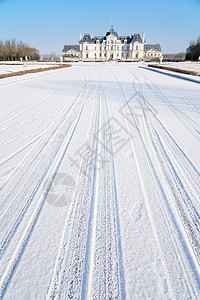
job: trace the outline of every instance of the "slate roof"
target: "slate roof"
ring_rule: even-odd
[[[80,52],[80,45],[78,44],[74,45],[65,45],[63,49],[63,52],[66,52],[72,49],[73,50]]]
[[[119,41],[120,39],[123,44],[126,39],[126,43],[128,44],[137,42],[142,43],[142,39],[140,34],[138,33],[133,34],[130,36],[118,36],[117,32],[115,32],[113,26],[111,26],[110,31],[107,32],[105,36],[97,36],[93,37],[89,34],[84,34],[83,38],[79,41],[79,44],[75,45],[65,45],[63,51],[64,52],[66,52],[72,49],[80,52],[80,43],[84,43],[85,42],[93,44],[100,43],[100,44],[105,40],[107,36],[112,35],[116,36]],[[145,44],[144,47],[144,51],[146,52],[152,49],[156,51],[162,51],[161,48],[160,44]]]
[[[110,35],[110,32],[107,32],[106,36],[98,36],[91,38],[92,37],[88,34],[85,34],[81,40],[80,39],[80,43],[84,43],[85,42],[95,44],[98,42],[101,43],[105,40],[106,40],[106,37]],[[117,39],[124,43],[125,39],[127,42],[125,43],[129,44],[133,42],[137,42],[141,43],[142,41],[140,34],[135,34],[131,36],[118,36],[116,32],[116,35],[114,33],[113,35],[118,37],[117,38]]]
[[[139,33],[135,33],[135,34],[131,36],[131,42],[137,42],[142,43],[142,39]]]
[[[79,41],[81,42],[92,42],[92,39],[90,34],[84,34],[83,38]]]
[[[106,37],[110,35],[113,35],[118,37],[118,36],[117,32],[115,32],[113,27],[112,25],[110,31],[106,33]]]
[[[162,51],[161,48],[160,44],[145,44],[144,47],[144,51],[146,52],[152,49],[152,50],[157,51]]]

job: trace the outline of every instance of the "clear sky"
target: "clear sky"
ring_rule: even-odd
[[[146,32],[146,39],[148,43],[160,43],[164,53],[174,53],[184,51],[188,47],[190,40],[196,40],[200,33],[200,0],[141,0],[110,0],[59,0],[55,1],[29,0],[0,0],[0,40],[4,40],[8,38],[15,38],[18,40],[22,40],[31,46],[35,46],[41,54],[55,52],[60,55],[63,47],[65,43],[70,44],[78,42],[79,32],[86,33],[91,33],[94,35],[102,35],[104,27],[104,33],[110,29],[111,18],[115,30],[119,33],[119,22],[120,24],[120,35],[130,35],[131,33]]]

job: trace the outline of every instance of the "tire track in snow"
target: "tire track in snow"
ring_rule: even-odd
[[[173,164],[165,149],[156,130],[154,140],[155,141],[154,146],[160,161],[160,165],[162,166],[163,172],[174,197],[174,201],[178,212],[183,223],[187,233],[188,233],[188,237],[191,242],[192,248],[196,254],[198,260],[200,263],[200,219],[199,214],[194,207],[185,187],[184,186],[178,174],[175,169]]]
[[[1,236],[0,251],[2,255],[8,243],[12,236],[15,232],[24,215],[35,196],[40,186],[44,179],[44,176],[52,164],[55,158],[67,135],[69,130],[77,116],[75,116],[66,128],[65,119],[63,117],[61,123],[59,123],[54,131],[49,130],[50,136],[43,147],[39,151],[34,159],[28,166],[26,166],[20,178],[19,178],[9,194],[6,198],[1,204],[1,210],[4,203],[5,208],[0,216],[1,220],[1,228],[0,226]],[[81,103],[88,99],[89,93],[91,90],[91,86],[86,91],[83,98],[81,98]],[[61,127],[62,138],[58,138],[58,142],[55,138],[55,132]],[[54,138],[55,147],[53,147],[51,143],[48,148],[49,138]],[[43,164],[41,167],[41,157],[39,156],[43,152]],[[71,108],[80,96],[81,92],[71,106]],[[32,178],[34,178],[35,182],[33,185]],[[47,148],[44,153],[44,149],[45,145]],[[35,164],[33,169],[33,161]],[[17,191],[14,194],[14,189]],[[64,114],[67,115],[69,111]],[[22,180],[25,180],[24,184]]]
[[[0,281],[0,296],[1,298],[4,294],[14,271],[19,261],[32,232],[39,216],[51,186],[60,166],[64,158],[70,143],[72,139],[79,122],[83,109],[83,107],[82,107],[71,133],[67,141],[64,145],[57,163],[54,170],[52,180],[50,184],[46,187],[47,192],[43,195],[42,195],[35,208],[19,242],[10,261],[9,262],[7,267]],[[48,170],[47,170],[43,177],[45,177],[46,174]]]
[[[178,235],[182,236],[183,234],[179,229],[180,226],[177,223],[177,219],[174,214],[168,203],[168,191],[163,188],[161,179],[158,175],[154,166],[152,153],[150,151],[143,138],[134,116],[133,112],[119,83],[118,82],[122,95],[122,99],[125,100],[127,112],[124,112],[124,116],[127,123],[127,128],[130,133],[129,125],[126,115],[131,115],[134,123],[134,128],[136,131],[141,145],[137,144],[137,152],[132,143],[133,151],[136,158],[135,162],[137,166],[139,176],[149,216],[149,218],[159,250],[161,257],[165,254],[165,258],[162,262],[167,274],[171,273],[172,275],[167,278],[170,290],[170,294],[177,297],[180,292],[177,292],[177,287],[179,290],[181,281],[177,281],[173,274],[185,274],[187,281],[183,278],[182,289],[184,289],[188,296],[194,295],[197,296],[199,291],[199,284],[200,284],[198,267],[195,262],[195,258],[192,253],[188,255],[188,249],[187,242],[181,241],[181,245],[177,239],[177,235],[173,230],[178,231]],[[141,159],[138,159],[138,148],[144,154],[143,163],[143,169],[149,166],[147,171],[149,174],[149,178],[152,178],[155,183],[151,184],[157,186],[160,196],[154,196],[154,201],[160,200],[158,206],[162,209],[158,212],[162,214],[162,223],[159,222],[159,218],[155,219],[157,207],[153,213],[152,209],[156,205],[150,201],[148,194],[152,194],[148,191],[148,187],[144,182],[141,167]],[[173,239],[167,239],[170,243],[168,246],[162,235],[158,234],[158,228],[164,230],[166,236],[173,237]],[[195,283],[191,279],[191,272],[194,272],[195,276]],[[189,266],[185,257],[190,261]],[[176,272],[170,270],[176,268]],[[182,247],[185,252],[183,257],[183,252]],[[173,250],[170,251],[171,246]],[[163,203],[166,202],[166,205]]]
[[[15,173],[19,167],[23,166],[23,163],[25,166],[25,159],[31,155],[31,156],[35,158],[33,159],[26,169],[28,169],[32,164],[32,163],[37,157],[52,140],[55,136],[59,132],[60,128],[68,117],[71,112],[72,109],[75,105],[78,106],[78,111],[82,101],[83,103],[85,98],[85,97],[89,97],[90,89],[89,83],[91,82],[85,82],[83,90],[85,89],[87,91],[81,91],[81,89],[79,90],[77,95],[73,95],[72,99],[72,103],[69,103],[69,107],[68,108],[64,107],[57,118],[57,120],[54,120],[49,127],[45,130],[45,134],[43,134],[43,140],[36,145],[33,150],[30,151],[26,156],[18,165],[15,169]],[[14,185],[12,180],[11,188],[12,186],[12,189]],[[18,179],[19,175],[17,173],[17,180],[19,181]],[[12,173],[10,177],[8,180],[12,177]],[[11,192],[7,192],[8,195]],[[79,104],[79,98],[80,100],[81,101]]]
[[[151,136],[151,140],[153,141],[152,134],[150,133],[155,132],[159,132],[163,139],[167,148],[171,155],[170,155],[178,166],[180,172],[185,180],[185,183],[188,188],[192,191],[193,201],[197,203],[199,202],[198,199],[200,199],[200,187],[199,180],[200,174],[199,172],[181,148],[176,142],[172,136],[164,125],[155,114],[148,103],[146,101],[143,93],[142,86],[140,86],[140,89],[139,94],[145,106],[150,113],[149,120],[148,128],[149,136]],[[199,215],[198,214],[197,211],[195,214]]]
[[[96,172],[97,146],[98,148],[97,132],[99,124],[99,100],[97,105],[94,99],[92,110],[90,114],[90,124],[89,126],[83,153],[82,159],[76,184],[79,190],[75,190],[74,199],[67,219],[64,228],[59,251],[53,275],[49,289],[47,299],[72,298],[76,299],[81,297],[83,275],[85,266],[85,258],[87,250],[87,235],[90,224],[90,214],[93,203],[94,189],[96,184],[95,180]],[[94,160],[91,155],[91,151],[96,154]]]
[[[8,183],[12,177],[12,181],[13,179],[13,174],[17,173],[18,170],[25,161],[26,158],[30,155],[34,157],[36,155],[35,150],[37,153],[37,147],[41,147],[40,144],[41,143],[45,144],[45,147],[54,137],[56,133],[60,129],[60,125],[64,122],[66,117],[68,117],[69,114],[71,110],[81,96],[84,97],[84,92],[80,90],[85,89],[90,86],[87,84],[90,83],[90,82],[86,83],[86,79],[85,82],[84,86],[79,89],[77,95],[76,93],[69,99],[72,100],[72,105],[70,102],[68,103],[69,107],[66,112],[66,107],[64,107],[58,116],[57,119],[52,122],[45,131],[41,134],[43,138],[41,142],[39,141],[35,147],[23,158],[13,170],[13,171],[7,179],[1,184],[0,189],[1,189],[3,185],[4,187],[7,181]],[[21,150],[23,150],[27,147],[23,147],[22,149],[19,149],[9,157],[5,158],[1,163],[1,164],[9,162],[10,160],[11,159],[21,152]],[[52,134],[48,137],[49,133],[51,133],[52,131]],[[32,162],[31,162],[29,167],[31,166]],[[15,184],[12,184],[12,188],[13,186]],[[44,147],[42,146],[43,147],[42,152],[44,148]],[[39,151],[40,152],[36,154],[38,154],[41,152]],[[9,194],[9,192],[6,193]],[[45,141],[46,138],[46,143]]]
[[[177,161],[177,157],[182,157],[182,151],[177,156],[177,151],[174,153],[167,150],[172,143],[173,139],[171,140],[168,138],[167,142],[164,147],[158,132],[159,129],[162,128],[162,137],[166,138],[166,131],[163,130],[164,126],[160,121],[156,123],[152,129],[145,118],[147,130],[153,147],[159,160],[163,173],[167,182],[168,186],[171,190],[176,208],[179,213],[181,222],[182,221],[186,231],[187,235],[197,259],[200,262],[200,216],[197,210],[193,204],[194,201],[198,202],[199,196],[199,186],[193,186],[198,183],[199,175],[194,173],[194,169],[191,169],[191,166],[186,159],[182,159],[182,163],[179,163],[179,172],[177,172],[171,155],[174,155],[174,161]],[[182,174],[183,178],[185,178],[185,172],[188,173],[187,178],[184,185],[182,180],[178,174]],[[150,109],[149,104],[145,106],[148,107],[149,111],[153,114],[152,110]],[[188,191],[188,187],[191,191],[191,197],[189,196]],[[141,91],[141,97],[146,104],[143,95]],[[185,169],[184,165],[188,165],[189,173],[187,169]],[[194,179],[191,184],[191,179],[193,175]],[[200,268],[197,262],[197,270]],[[158,120],[154,114],[155,118],[153,120]]]
[[[199,286],[199,279],[200,269],[199,265],[200,251],[199,252],[200,244],[200,222],[199,215],[192,202],[193,201],[198,198],[194,190],[191,186],[191,176],[193,175],[195,180],[198,176],[198,172],[186,157],[184,154],[183,159],[183,164],[180,166],[188,165],[190,169],[190,179],[185,186],[180,178],[179,174],[184,174],[180,167],[178,174],[171,159],[170,155],[167,154],[166,150],[173,142],[175,142],[173,146],[178,146],[177,149],[182,151],[174,153],[174,161],[180,156],[182,157],[183,152],[180,148],[176,143],[173,138],[167,140],[166,148],[165,149],[163,145],[157,131],[160,127],[165,129],[163,137],[167,136],[168,138],[171,137],[167,130],[164,126],[158,119],[146,101],[143,94],[142,85],[140,85],[140,89],[139,94],[141,98],[142,102],[148,109],[150,113],[154,116],[153,121],[157,120],[158,122],[155,123],[154,127],[149,123],[153,119],[150,117],[144,117],[145,126],[148,133],[149,140],[156,154],[161,171],[166,182],[166,188],[171,196],[167,199],[172,199],[172,201],[175,205],[175,209],[174,214],[178,213],[177,217],[177,221],[180,227],[180,221],[183,225],[180,235],[184,238],[185,247],[185,251],[190,251],[189,260],[191,261],[191,265],[197,277],[197,282]],[[192,201],[188,194],[188,186],[193,192]],[[190,280],[190,288],[192,287],[192,283]],[[184,262],[182,258],[182,262],[184,266]],[[145,111],[144,107],[142,111]]]
[[[169,109],[170,109],[183,125],[189,132],[189,133],[193,135],[193,137],[198,141],[196,142],[200,142],[200,137],[199,137],[197,128],[200,129],[200,125],[199,123],[195,121],[185,113],[174,105],[168,99],[163,93],[159,87],[151,80],[148,78],[143,74],[142,75],[145,80],[145,84],[150,91],[160,100],[165,104],[166,104]],[[141,84],[138,76],[135,75],[135,76],[139,82],[140,88],[139,88],[142,95],[144,93],[142,92],[141,91]],[[134,85],[134,89],[137,90],[135,86]],[[148,82],[149,80],[150,84]]]
[[[118,209],[117,189],[112,141],[111,123],[109,114],[108,105],[105,92],[102,86],[102,111],[101,115],[103,120],[103,125],[107,124],[108,128],[104,131],[99,131],[99,140],[103,142],[100,143],[99,150],[103,164],[101,167],[99,161],[99,185],[96,194],[97,202],[96,200],[95,214],[93,228],[93,238],[90,261],[90,268],[87,281],[88,287],[87,292],[82,295],[82,299],[125,299],[126,297],[122,254],[120,228]]]
[[[153,141],[152,133],[154,132],[154,137],[156,131],[159,132],[162,137],[165,144],[165,148],[167,147],[169,153],[170,150],[170,157],[173,158],[174,162],[179,168],[179,173],[181,173],[183,178],[184,178],[185,184],[190,189],[192,193],[193,201],[195,201],[196,205],[199,203],[198,199],[200,199],[200,187],[199,180],[200,174],[196,167],[195,167],[191,161],[174,139],[162,122],[161,122],[145,99],[142,88],[142,85],[140,84],[139,94],[141,98],[141,105],[144,105],[143,112],[145,111],[145,107],[150,113],[148,117],[148,132],[151,139]],[[134,90],[137,91],[136,87],[134,87]],[[146,122],[147,124],[147,117]]]
[[[12,118],[8,119],[2,123],[0,124],[0,128],[4,126],[5,126],[5,124],[9,123],[18,117],[24,114],[28,111],[29,111],[35,107],[36,107],[40,104],[46,101],[50,97],[58,91],[56,90],[60,90],[59,89],[63,84],[64,80],[61,80],[54,90],[49,93],[49,92],[44,93],[47,95],[43,96],[44,91],[42,94],[41,92],[42,99],[41,99],[32,105],[21,111],[16,115],[11,117]],[[38,95],[31,97],[29,101],[34,100],[34,98],[38,99]],[[13,110],[16,108],[14,107],[11,109]]]

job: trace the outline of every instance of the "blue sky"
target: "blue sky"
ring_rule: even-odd
[[[4,40],[8,38],[15,38],[27,42],[30,46],[34,46],[39,50],[41,54],[55,52],[60,55],[65,42],[69,44],[78,42],[79,32],[86,33],[91,33],[94,35],[102,35],[104,23],[104,33],[109,30],[112,16],[112,22],[116,31],[119,31],[119,21],[120,23],[120,35],[129,35],[133,32],[136,33],[145,31],[146,35],[146,39],[148,43],[160,43],[164,53],[174,53],[185,50],[188,46],[190,41],[196,39],[200,34],[200,0],[170,0],[166,1],[158,0],[119,0],[121,1],[107,0],[72,0],[42,1],[36,0],[32,1],[18,0],[0,0],[0,40]]]

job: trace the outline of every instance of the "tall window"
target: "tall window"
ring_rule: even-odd
[[[136,50],[138,50],[138,44],[136,47]]]

